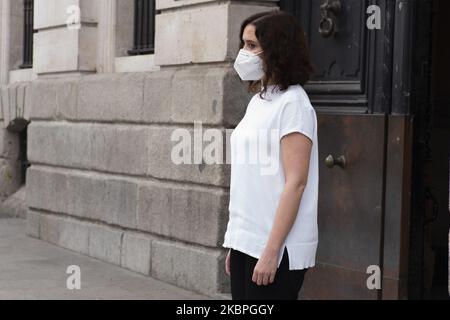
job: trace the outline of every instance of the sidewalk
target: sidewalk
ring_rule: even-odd
[[[98,299],[156,299],[165,300],[179,299],[183,300],[198,299],[212,299],[140,274],[52,245],[43,241],[26,236],[25,231],[26,223],[24,219],[0,219],[0,300],[11,299],[87,299],[91,300]],[[81,290],[70,290],[66,288],[66,280],[71,275],[66,273],[67,267],[71,265],[76,265],[80,267],[81,273]]]

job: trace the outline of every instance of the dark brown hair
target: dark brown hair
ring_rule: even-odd
[[[250,24],[255,27],[255,35],[258,40],[263,51],[261,58],[263,59],[265,76],[262,81],[263,89],[260,94],[261,99],[263,93],[267,92],[267,86],[270,80],[284,91],[291,85],[299,84],[304,85],[309,79],[313,71],[313,67],[311,63],[308,43],[302,26],[295,16],[287,12],[279,10],[272,10],[252,15],[244,20],[241,26],[239,37],[240,41],[240,50],[245,44],[242,38],[245,27]],[[249,92],[257,92],[260,88],[260,81],[249,81]]]

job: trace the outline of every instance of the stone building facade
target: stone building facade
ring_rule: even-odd
[[[26,218],[28,235],[197,292],[213,296],[229,293],[229,279],[224,272],[225,251],[221,246],[228,217],[229,164],[210,164],[175,165],[171,160],[171,133],[178,128],[194,129],[194,122],[201,122],[204,128],[216,128],[222,130],[225,142],[225,129],[234,127],[243,115],[250,96],[233,69],[233,62],[238,50],[238,34],[241,21],[253,13],[279,8],[276,0],[240,1],[196,0],[156,0],[154,39],[154,53],[129,56],[128,51],[133,45],[134,0],[35,0],[33,11],[33,55],[32,68],[21,68],[24,49],[24,1],[0,0],[0,71],[1,93],[0,124],[0,200],[3,212]]]

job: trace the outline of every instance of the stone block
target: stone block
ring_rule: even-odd
[[[33,166],[27,170],[28,174],[27,187],[27,202],[29,206],[48,211],[64,213],[68,215],[96,220],[129,228],[136,228],[137,186],[134,182],[124,179],[119,179],[107,178],[103,175],[90,173],[70,173],[63,170],[45,168],[37,168]]]
[[[80,9],[80,22],[97,22],[97,5],[96,1],[88,0],[34,0],[34,29],[39,29],[64,25],[66,25],[68,20],[69,14],[67,11],[72,5]],[[70,10],[73,15],[74,11]]]
[[[156,240],[152,243],[151,276],[155,277],[164,281],[169,282],[184,288],[206,294],[214,294],[227,291],[227,277],[224,267],[224,258],[226,255],[226,251],[219,249],[210,249],[186,245],[181,243]]]
[[[142,230],[172,238],[213,247],[218,246],[223,241],[224,231],[228,218],[227,205],[228,207],[228,193],[223,190],[219,190],[195,187],[184,187],[177,185],[172,186],[170,185],[157,183],[147,184],[139,186],[137,223],[137,227]]]
[[[121,263],[122,267],[147,275],[151,274],[150,273],[150,266],[151,252],[152,236],[146,235],[130,232],[125,232],[123,239],[122,246],[122,254]]]
[[[80,83],[77,110],[78,110],[77,117],[80,120],[126,121],[136,121],[141,122],[143,117],[144,77],[144,73],[125,73],[121,74],[98,74],[85,77]]]
[[[26,224],[26,234],[31,237],[38,238],[40,238],[40,214],[30,209],[27,211]]]
[[[59,239],[58,245],[76,252],[84,254],[88,254],[89,250],[90,232],[92,229],[88,223],[68,218],[63,218],[60,224],[60,228]]]
[[[194,182],[202,184],[209,184],[219,186],[229,186],[230,164],[225,164],[226,160],[222,153],[219,157],[218,163],[207,164],[203,156],[205,147],[212,142],[202,142],[203,146],[199,143],[194,143],[194,131],[191,129],[187,129],[186,136],[180,139],[176,135],[172,142],[172,136],[178,128],[172,127],[160,127],[156,128],[149,128],[148,133],[148,169],[147,174],[152,177],[189,182]],[[176,152],[176,146],[184,141],[191,146],[191,150],[186,151],[190,159],[183,163],[178,164],[173,160],[172,151]],[[198,153],[201,157],[200,161],[194,158],[194,148],[198,148]],[[220,130],[222,134],[222,144],[225,137],[225,130]],[[223,145],[218,151],[219,153],[224,151]]]
[[[57,122],[31,123],[29,130],[29,159],[36,162],[61,166],[89,169],[95,169],[100,171],[138,175],[145,175],[147,170],[147,128],[138,126],[124,125],[73,124]]]
[[[90,225],[89,251],[89,255],[98,259],[118,265],[120,265],[121,254],[122,238],[124,233],[122,231],[105,226],[96,224]]]
[[[92,72],[96,70],[96,57],[97,51],[96,40],[97,26],[93,27],[88,25],[83,25],[83,27],[76,29],[70,29],[65,26],[57,28],[43,29],[34,34],[33,68],[37,74],[63,72],[86,71]]]

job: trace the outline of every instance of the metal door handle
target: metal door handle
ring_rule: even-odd
[[[338,156],[340,157],[335,158],[331,155],[328,155],[325,160],[325,165],[329,168],[331,169],[332,168],[336,165],[342,167],[340,168],[345,168],[347,163],[346,159],[344,155]]]
[[[335,34],[336,30],[336,23],[333,16],[329,13],[333,13],[334,16],[338,16],[341,11],[342,6],[340,0],[333,0],[330,4],[330,0],[325,0],[325,2],[321,4],[320,8],[321,18],[319,25],[319,33],[323,36],[321,37],[327,38]]]

